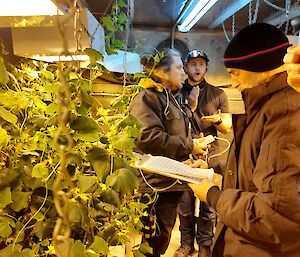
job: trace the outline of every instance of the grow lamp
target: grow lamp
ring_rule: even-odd
[[[34,16],[55,15],[63,15],[63,12],[57,8],[57,6],[50,0],[0,0],[0,16]]]
[[[177,29],[181,32],[186,32],[190,30],[196,23],[199,19],[205,15],[218,0],[200,0],[202,1],[197,1],[196,5],[194,0],[194,2],[192,1],[186,9],[187,11],[183,16],[181,20],[180,24]]]

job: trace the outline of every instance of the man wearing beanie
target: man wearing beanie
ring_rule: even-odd
[[[300,256],[300,131],[300,94],[287,84],[287,75],[283,61],[286,50],[289,45],[287,38],[280,30],[270,24],[258,23],[243,28],[230,42],[225,52],[224,61],[231,78],[231,86],[241,90],[245,107],[245,114],[233,116],[234,140],[230,152],[227,167],[224,175],[223,190],[219,190],[217,186],[207,180],[199,185],[191,184],[190,186],[197,197],[206,202],[216,210],[219,219],[212,250],[212,257],[251,257],[255,256],[264,257],[295,257]]]
[[[191,121],[192,135],[197,138],[202,132],[205,136],[210,135],[217,136],[217,131],[224,133],[230,132],[231,126],[231,116],[229,113],[227,96],[223,90],[208,83],[204,77],[207,71],[207,67],[209,60],[207,54],[203,51],[199,49],[190,51],[185,59],[185,71],[188,76],[184,83],[182,90],[181,88],[182,103],[188,102],[193,112]],[[199,216],[195,218],[195,198],[192,191],[184,191],[178,207],[178,211],[180,222],[179,228],[181,235],[181,245],[175,252],[174,257],[186,257],[194,251],[194,245],[195,237],[199,248],[199,257],[208,257],[210,253],[210,248],[213,236],[213,232],[215,224],[215,214],[213,209],[204,202],[200,203]],[[217,173],[222,173],[220,163],[218,158],[214,157],[209,162],[209,167],[212,167]],[[218,146],[217,141],[212,143],[209,152],[210,156],[218,153]]]

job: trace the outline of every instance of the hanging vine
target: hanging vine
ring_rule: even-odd
[[[77,44],[77,54],[84,52],[90,56],[90,77],[85,76],[77,61],[48,64],[35,61],[25,60],[17,67],[7,64],[0,56],[0,225],[0,257],[43,256],[71,257],[75,256],[92,257],[108,256],[110,246],[124,245],[131,240],[132,235],[138,234],[142,225],[139,218],[145,214],[146,204],[140,203],[136,195],[138,183],[136,170],[130,167],[134,142],[138,135],[140,126],[136,120],[128,114],[128,107],[133,96],[136,92],[136,86],[127,87],[121,97],[114,101],[108,110],[100,105],[96,107],[96,112],[92,115],[92,99],[90,92],[95,78],[105,70],[95,62],[103,56],[92,49],[83,50],[80,43],[82,30],[78,19],[81,10],[75,1],[70,1],[71,8],[68,16],[60,17],[58,24],[64,48],[62,55],[69,55],[64,24],[70,20],[74,20],[74,34]],[[152,251],[146,244],[133,246],[132,255],[141,256]]]

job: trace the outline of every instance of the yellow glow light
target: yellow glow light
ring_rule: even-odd
[[[58,10],[57,6],[50,0],[0,0],[0,16],[34,16],[55,15],[63,15],[62,11]]]
[[[36,60],[40,60],[48,62],[68,61],[89,61],[89,57],[86,55],[78,55],[60,56],[49,56],[37,55],[35,56],[34,56],[29,57]]]

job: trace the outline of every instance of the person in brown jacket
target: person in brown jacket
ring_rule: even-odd
[[[141,79],[139,85],[145,89],[136,96],[131,105],[130,113],[140,121],[143,125],[140,136],[135,143],[135,151],[141,153],[164,156],[180,161],[184,161],[188,159],[190,154],[197,154],[202,152],[202,146],[193,141],[188,124],[191,112],[187,106],[181,106],[176,99],[176,95],[181,87],[185,76],[181,59],[179,52],[169,49],[163,52],[159,61],[154,58],[142,58],[141,62],[144,66],[145,71],[150,77]],[[159,256],[166,251],[170,241],[171,233],[175,223],[177,211],[177,206],[183,191],[184,190],[190,190],[186,183],[179,183],[174,179],[150,173],[142,172],[142,179],[139,188],[139,192],[155,195],[153,192],[158,192],[157,199],[149,209],[149,214],[155,216],[143,219],[144,223],[148,228],[153,226],[156,218],[157,227],[156,231],[144,234],[144,240],[148,242],[153,249],[153,254],[150,256]]]
[[[218,213],[219,221],[215,235],[212,252],[212,257],[251,257],[255,256],[264,257],[300,257],[300,112],[300,94],[287,84],[287,77],[286,68],[283,62],[283,58],[289,45],[288,39],[280,30],[271,25],[262,22],[247,26],[234,36],[225,52],[224,61],[231,78],[232,86],[242,91],[243,100],[245,104],[245,114],[233,116],[234,140],[230,152],[227,167],[225,172],[223,190],[219,190],[214,184],[206,180],[199,185],[192,184],[190,185],[197,197],[209,203]]]

